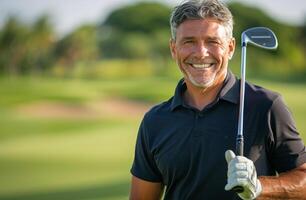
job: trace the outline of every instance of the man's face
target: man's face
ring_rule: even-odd
[[[192,85],[206,89],[222,82],[226,76],[228,61],[233,55],[235,47],[235,40],[227,37],[225,27],[213,19],[199,19],[195,20],[186,20],[177,28],[176,39],[175,41],[171,40],[170,45],[172,57],[175,59],[180,69],[184,75],[185,81],[191,83]]]

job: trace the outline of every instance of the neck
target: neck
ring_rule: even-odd
[[[223,79],[212,86],[207,88],[202,88],[194,86],[193,84],[188,81],[186,81],[187,90],[186,91],[184,94],[184,99],[188,105],[193,107],[199,110],[203,110],[207,105],[213,102],[216,98],[218,94],[222,87],[223,83],[225,79],[225,75]]]

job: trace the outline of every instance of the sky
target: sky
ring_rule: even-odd
[[[51,17],[51,21],[54,25],[58,34],[63,35],[70,32],[81,24],[86,23],[101,23],[110,12],[115,9],[141,0],[64,0],[0,0],[0,28],[2,27],[9,15],[17,15],[22,21],[31,23],[30,22],[43,14],[47,14]],[[243,3],[261,8],[268,14],[277,20],[283,22],[296,25],[301,24],[306,20],[306,1],[304,0],[247,0],[235,0]],[[181,0],[150,0],[155,1],[163,2],[172,6],[178,4]],[[223,0],[229,3],[230,0]]]

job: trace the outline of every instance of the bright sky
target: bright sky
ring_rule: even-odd
[[[140,0],[61,0],[0,0],[0,26],[1,28],[9,15],[17,15],[24,21],[29,22],[42,14],[47,13],[51,16],[52,21],[56,28],[57,32],[61,34],[66,33],[72,30],[82,23],[95,23],[102,22],[103,20],[112,10],[125,5],[139,1]],[[306,18],[306,0],[239,0],[235,0],[262,8],[266,13],[280,21],[295,24],[302,24]],[[180,2],[180,0],[151,0],[156,1],[164,2],[172,6]],[[224,0],[228,2],[232,0]]]

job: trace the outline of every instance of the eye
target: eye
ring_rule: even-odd
[[[212,44],[216,44],[217,45],[221,44],[220,41],[216,40],[209,40],[208,43]]]
[[[184,43],[182,44],[191,44],[195,42],[192,40],[186,40],[182,42]]]

